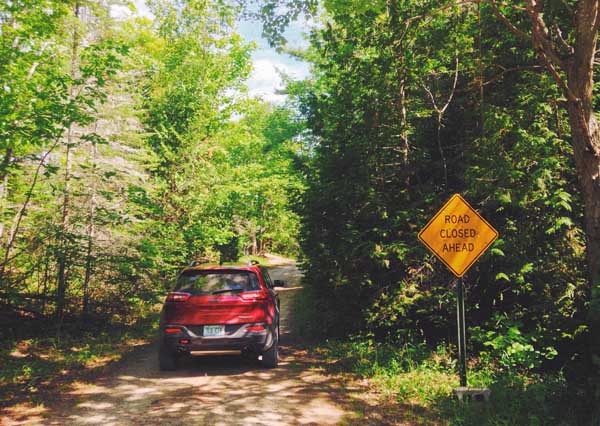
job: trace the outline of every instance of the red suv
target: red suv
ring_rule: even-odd
[[[278,296],[274,289],[275,285],[284,286],[282,281],[272,282],[267,270],[254,264],[245,266],[191,266],[184,269],[179,275],[173,292],[168,293],[163,308],[160,322],[159,363],[161,370],[172,370],[176,368],[178,358],[185,354],[216,354],[245,352],[262,356],[262,364],[271,369],[278,365],[279,324],[280,304]]]

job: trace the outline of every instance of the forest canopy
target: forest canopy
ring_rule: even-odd
[[[303,177],[296,167],[303,154],[296,137],[302,129],[297,113],[283,106],[274,106],[247,97],[245,83],[252,68],[250,56],[253,47],[234,31],[239,9],[219,2],[192,1],[149,1],[154,20],[135,16],[115,19],[110,8],[120,2],[35,0],[4,3],[0,6],[1,44],[0,82],[4,92],[1,99],[0,226],[0,279],[3,301],[42,315],[54,315],[59,322],[69,315],[134,311],[137,304],[154,303],[182,267],[200,256],[219,261],[222,251],[234,256],[272,251],[295,256],[298,219],[290,204],[303,189]]]

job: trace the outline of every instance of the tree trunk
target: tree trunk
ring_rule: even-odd
[[[48,280],[49,258],[50,257],[46,256],[45,263],[43,281],[42,295],[46,296]],[[42,315],[45,315],[46,305],[46,301],[47,301],[46,297],[45,296],[42,300],[42,304],[41,311]]]
[[[587,114],[587,119],[583,120],[581,108],[570,103],[568,109],[578,178],[582,189],[584,203],[586,239],[588,268],[588,276],[590,283],[598,285],[600,269],[600,154],[600,130],[598,122],[593,113]]]
[[[589,301],[587,315],[587,324],[589,328],[588,342],[590,367],[593,370],[588,372],[589,382],[592,387],[591,392],[600,392],[600,131],[599,124],[593,109],[594,91],[594,64],[597,46],[598,32],[600,25],[600,5],[598,0],[579,0],[576,16],[576,42],[572,57],[565,66],[567,73],[567,107],[572,136],[576,168],[584,199],[584,217],[586,240],[586,254],[589,285],[588,292]]]
[[[7,190],[8,180],[8,174],[6,174],[2,179],[0,183],[0,212],[1,214],[4,210],[5,206],[5,202]],[[4,225],[2,221],[2,218],[0,216],[0,242],[2,241],[4,230]]]
[[[2,214],[4,210],[5,206],[5,201],[7,197],[8,187],[8,181],[9,169],[11,161],[12,154],[12,150],[9,146],[5,151],[5,155],[2,161],[2,164],[0,168],[0,214]],[[4,230],[4,226],[0,215],[0,242],[2,239]]]
[[[61,234],[59,239],[58,262],[57,292],[56,297],[56,314],[59,324],[59,332],[63,316],[66,290],[68,285],[66,273],[67,251],[67,243],[66,234],[68,230],[70,211],[70,185],[72,162],[72,149],[74,138],[74,123],[71,123],[67,131],[66,156],[65,173],[61,225]],[[69,90],[69,99],[73,100],[75,96],[75,89],[74,82],[78,73],[78,56],[80,36],[77,25],[73,32],[71,52],[71,69],[70,71],[71,83]],[[74,16],[77,21],[80,16],[80,6],[77,1],[74,7]]]
[[[67,283],[66,272],[67,250],[67,243],[66,233],[68,233],[70,197],[70,184],[72,161],[72,155],[70,146],[72,138],[72,128],[68,131],[67,143],[65,173],[64,192],[62,211],[61,226],[61,234],[59,238],[58,265],[56,312],[56,316],[59,321],[62,321]]]
[[[582,192],[584,203],[584,221],[586,240],[586,254],[588,278],[590,284],[588,293],[589,305],[587,316],[587,321],[590,331],[588,345],[590,352],[590,359],[597,370],[596,377],[600,377],[600,223],[600,154],[600,129],[595,114],[591,111],[587,114],[587,119],[581,114],[585,113],[580,103],[569,103],[568,108],[577,173]]]
[[[255,256],[256,254],[257,256],[258,248],[258,244],[257,239],[256,232],[253,231],[250,236],[251,240],[251,255]]]
[[[12,227],[11,227],[5,247],[4,259],[0,265],[0,281],[4,281],[7,264],[11,260],[10,258],[11,250],[14,244],[17,235],[19,231],[21,222],[26,212],[34,190],[38,180],[41,170],[44,165],[46,160],[59,143],[55,142],[44,154],[41,158],[36,169],[32,182],[26,194],[25,200],[14,218]]]
[[[587,323],[589,330],[587,346],[588,350],[588,362],[582,363],[585,372],[577,379],[584,379],[600,392],[600,128],[593,109],[594,91],[594,63],[597,50],[598,32],[600,28],[600,0],[578,0],[574,15],[575,35],[573,44],[568,46],[566,41],[562,40],[569,54],[565,56],[562,51],[557,50],[553,37],[555,31],[551,31],[544,19],[544,2],[540,0],[526,0],[524,9],[531,19],[531,34],[527,34],[518,28],[502,13],[496,0],[489,0],[494,13],[507,28],[511,32],[522,39],[530,41],[540,61],[554,79],[566,98],[566,104],[571,130],[575,161],[577,174],[584,201],[584,221],[586,240],[586,250],[588,289],[588,300]],[[566,79],[560,71],[566,72]]]
[[[93,142],[91,145],[91,155],[93,166],[93,170],[90,206],[88,218],[87,246],[86,253],[86,264],[84,281],[83,286],[83,301],[82,310],[84,315],[88,313],[89,301],[89,285],[92,273],[92,263],[93,251],[96,227],[95,220],[97,183],[96,176],[96,162],[97,146]]]

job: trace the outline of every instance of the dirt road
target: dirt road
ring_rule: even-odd
[[[308,359],[308,353],[295,343],[288,327],[291,321],[290,302],[299,289],[300,273],[293,262],[287,262],[271,270],[272,279],[285,279],[287,288],[280,291],[282,310],[282,361],[277,369],[269,370],[239,356],[199,357],[187,360],[174,372],[162,372],[158,370],[156,345],[148,345],[137,349],[109,374],[90,383],[82,384],[68,390],[55,406],[48,406],[29,413],[13,413],[14,417],[4,420],[6,425],[25,424],[66,425],[318,425],[334,425],[352,417],[341,402],[345,397],[338,381],[312,368],[318,360]]]

